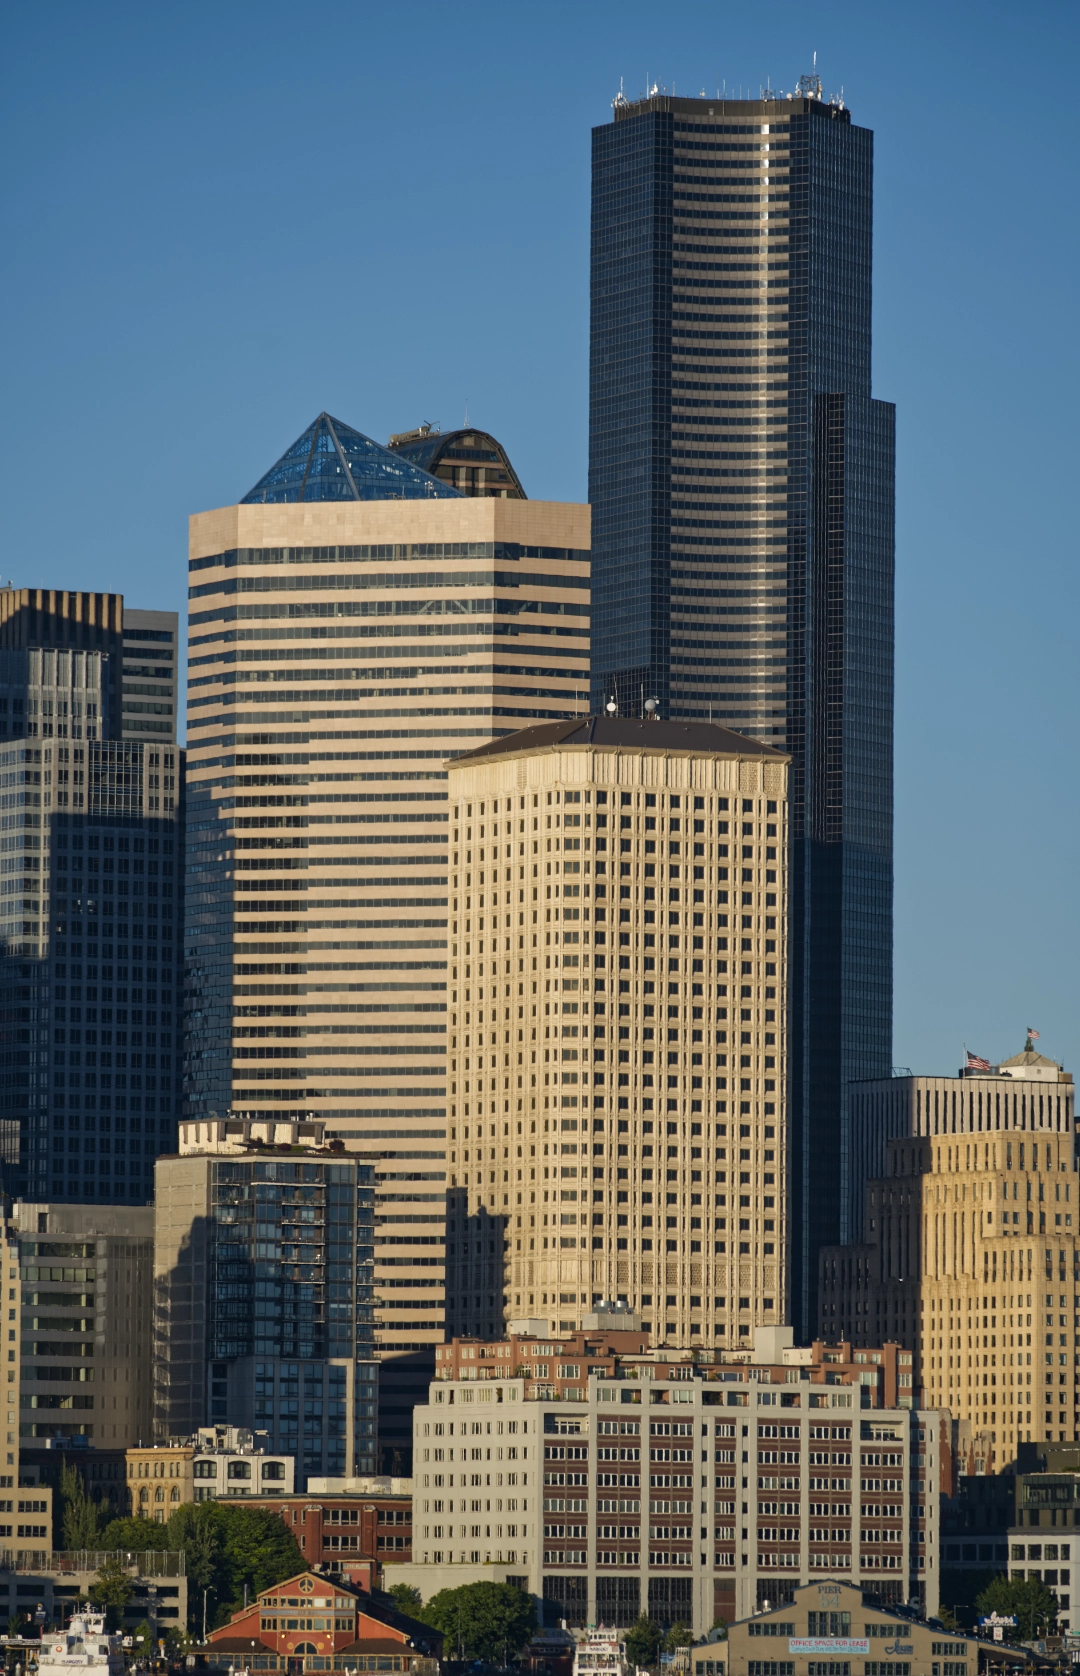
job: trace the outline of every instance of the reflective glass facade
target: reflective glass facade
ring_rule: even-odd
[[[813,1330],[817,1248],[841,1238],[846,1135],[844,1083],[888,1072],[891,1053],[892,752],[894,412],[871,396],[872,135],[819,97],[732,102],[660,97],[615,107],[615,121],[594,131],[593,166],[590,500],[593,507],[593,709],[615,696],[625,716],[655,696],[665,717],[713,720],[788,751],[792,758],[791,1092],[793,1309],[797,1327]]]
[[[319,501],[346,501],[456,497],[458,490],[323,412],[244,498],[245,504],[277,504]]]
[[[374,1471],[377,1387],[373,1348],[373,1267],[374,1171],[354,1161],[304,1157],[297,1148],[293,1155],[255,1159],[188,1155],[162,1160],[158,1167],[158,1350],[155,1366],[155,1424],[159,1436],[181,1435],[204,1423],[241,1425],[266,1435],[269,1449],[296,1456],[298,1473],[356,1474]]]

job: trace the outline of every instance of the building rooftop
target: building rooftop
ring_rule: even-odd
[[[277,504],[307,502],[458,498],[458,490],[323,411],[243,499],[240,504]]]
[[[526,499],[526,495],[502,445],[490,433],[469,429],[443,433],[433,426],[424,424],[409,432],[391,436],[389,446],[394,453],[458,488],[463,494],[488,498]]]
[[[490,757],[576,746],[669,753],[708,754],[787,760],[782,754],[754,739],[709,722],[674,722],[604,715],[528,727],[503,738],[497,739],[454,759],[454,768]]]

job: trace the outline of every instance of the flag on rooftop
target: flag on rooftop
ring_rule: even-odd
[[[981,1057],[967,1050],[966,1054],[967,1068],[990,1071],[990,1061]]]
[[[1027,1029],[1027,1035],[1032,1040],[1038,1040],[1040,1036],[1039,1032],[1029,1026]]]

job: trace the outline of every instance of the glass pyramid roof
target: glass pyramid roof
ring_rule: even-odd
[[[444,498],[461,498],[456,489],[324,412],[304,432],[246,496],[240,504],[274,504],[304,502]]]

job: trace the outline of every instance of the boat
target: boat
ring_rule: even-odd
[[[597,1630],[590,1629],[577,1641],[572,1676],[629,1676],[624,1644],[616,1631],[600,1626]]]
[[[122,1648],[122,1636],[106,1630],[104,1613],[89,1610],[71,1617],[66,1630],[43,1635],[37,1665],[39,1676],[61,1676],[65,1673],[90,1672],[95,1676],[124,1676],[126,1666]]]

